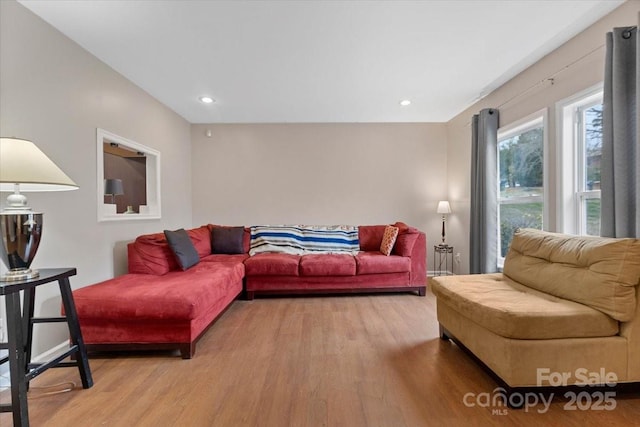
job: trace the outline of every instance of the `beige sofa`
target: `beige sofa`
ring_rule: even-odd
[[[511,393],[518,389],[538,387],[640,382],[640,286],[640,239],[614,239],[564,235],[522,228],[516,232],[506,258],[503,273],[453,276],[433,278],[430,283],[437,298],[437,314],[443,340],[450,338],[467,349],[492,371],[497,380]]]

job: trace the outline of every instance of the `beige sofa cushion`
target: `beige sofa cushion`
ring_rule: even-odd
[[[471,320],[500,336],[517,339],[542,339],[604,337],[616,335],[618,331],[618,322],[601,312],[585,305],[552,296],[518,284],[502,274],[493,274],[449,276],[438,277],[431,279],[432,289],[438,300],[438,304],[444,303]]]
[[[504,274],[510,278],[528,287],[562,298],[581,303],[603,312],[620,321],[628,321],[633,318],[636,306],[635,288],[640,280],[640,239],[617,239],[582,236],[572,236],[529,229],[520,229],[515,232],[510,249],[505,259]]]

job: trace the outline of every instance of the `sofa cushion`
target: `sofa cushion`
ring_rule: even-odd
[[[618,331],[618,322],[607,315],[588,306],[540,292],[517,283],[500,273],[490,274],[435,277],[431,280],[433,293],[438,297],[438,304],[446,304],[467,318],[500,336],[516,339],[546,339],[604,337],[616,335]]]
[[[246,274],[254,276],[259,275],[282,275],[299,276],[299,268],[300,256],[296,255],[281,253],[262,253],[250,257],[245,260],[245,264]]]
[[[393,255],[385,256],[376,250],[375,252],[360,252],[355,258],[357,268],[356,270],[358,275],[371,274],[393,273],[410,272],[411,268],[411,262],[410,258]]]
[[[392,254],[401,256],[406,257],[410,257],[419,236],[419,233],[399,233],[393,248]]]
[[[201,259],[207,255],[211,254],[211,242],[210,231],[206,225],[197,228],[186,230],[198,254]]]
[[[187,232],[183,228],[175,231],[165,230],[164,233],[168,243],[181,269],[186,270],[199,263],[199,256]]]
[[[215,254],[241,254],[245,252],[243,244],[244,232],[244,227],[211,227],[211,252]]]
[[[411,227],[402,222],[397,222],[393,225],[399,229],[399,233],[394,246],[392,253],[393,254],[407,257],[411,255],[416,242],[418,239],[420,232],[417,228]]]
[[[628,321],[633,318],[636,307],[635,287],[640,282],[640,239],[618,239],[583,236],[573,236],[528,229],[520,229],[515,232],[504,266],[504,274],[521,284],[555,296],[584,304],[601,311],[620,321]]]
[[[398,234],[399,228],[392,226],[386,226],[385,229],[379,251],[386,256],[390,255],[396,241]]]
[[[354,276],[356,273],[356,264],[354,256],[346,254],[312,254],[302,256],[300,262],[300,275],[305,276]]]
[[[127,250],[135,252],[135,256],[129,256],[128,273],[141,274],[163,275],[171,271],[179,269],[177,261],[163,233],[139,235]],[[210,239],[207,226],[203,226],[198,228],[186,230],[193,243],[200,258],[211,253],[210,244]]]
[[[201,262],[217,262],[238,263],[242,263],[249,258],[248,254],[242,253],[244,254],[231,254],[233,255],[225,254],[212,254],[205,257],[201,258]]]
[[[392,225],[398,228],[400,233],[405,233],[409,232],[413,233],[418,231],[414,228],[409,226],[405,223],[400,221],[398,221]]]
[[[201,263],[186,271],[174,271],[160,277],[144,274],[128,274],[93,285],[78,289],[73,292],[78,318],[131,319],[173,319],[180,320],[197,318],[218,301],[228,295],[229,287],[242,280],[244,273],[244,265]]]
[[[366,225],[362,226],[359,226],[358,231],[359,234],[360,250],[365,251],[378,251],[380,247],[386,226],[384,225]]]
[[[163,233],[140,235],[128,249],[136,252],[136,257],[131,257],[128,266],[129,273],[135,273],[157,275],[163,275],[173,270],[178,270],[178,264],[169,246]]]

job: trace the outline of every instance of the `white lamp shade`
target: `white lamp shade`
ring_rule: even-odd
[[[450,214],[451,212],[451,210],[450,205],[448,201],[439,201],[437,209],[437,213],[440,214]]]
[[[60,191],[75,190],[79,187],[33,143],[27,140],[15,138],[4,138],[0,139],[0,192],[14,192],[14,184],[20,184],[20,192]]]

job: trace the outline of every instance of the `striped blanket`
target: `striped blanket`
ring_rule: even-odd
[[[335,254],[348,254],[357,255],[359,247],[358,227],[341,225],[331,226],[281,225],[277,226],[251,226],[251,242],[249,254],[253,255],[264,252],[279,252],[298,255],[330,253]]]

